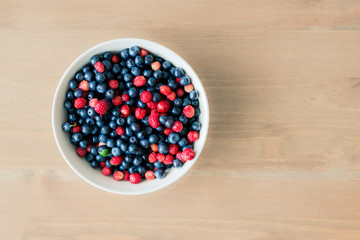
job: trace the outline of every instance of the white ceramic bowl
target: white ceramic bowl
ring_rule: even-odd
[[[101,43],[93,47],[82,54],[70,65],[63,75],[58,85],[53,102],[52,115],[52,122],[54,135],[60,151],[62,155],[70,167],[84,180],[94,186],[106,191],[114,193],[131,195],[147,193],[155,191],[165,187],[176,181],[182,176],[191,168],[198,158],[204,146],[208,132],[209,120],[209,109],[207,97],[203,86],[196,73],[187,62],[176,53],[160,44],[148,40],[129,38],[117,39]],[[87,64],[92,56],[98,54],[108,51],[120,51],[121,49],[128,48],[135,45],[147,49],[152,53],[161,57],[169,61],[175,66],[183,68],[192,81],[195,88],[199,93],[199,104],[201,112],[199,119],[202,126],[199,140],[195,143],[194,150],[196,154],[194,159],[185,163],[182,168],[177,169],[171,168],[164,179],[155,179],[151,181],[143,181],[139,184],[132,184],[127,181],[114,181],[112,177],[102,175],[100,169],[93,169],[86,160],[81,158],[76,155],[74,146],[70,143],[68,134],[62,130],[62,125],[66,120],[66,112],[63,106],[65,99],[65,94],[68,89],[68,81],[73,78],[76,72],[81,69],[83,65]]]

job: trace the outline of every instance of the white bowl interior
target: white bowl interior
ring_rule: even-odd
[[[63,157],[72,169],[83,179],[94,186],[106,191],[121,194],[141,194],[155,191],[165,187],[176,181],[188,171],[197,160],[202,150],[205,143],[208,131],[209,121],[209,109],[207,97],[204,89],[196,73],[186,61],[173,51],[157,43],[151,41],[140,39],[127,38],[125,39],[118,39],[109,41],[96,45],[79,56],[68,68],[63,75],[57,88],[53,102],[52,119],[53,130],[57,144]],[[121,49],[128,48],[135,45],[147,49],[152,53],[169,61],[176,66],[183,68],[192,81],[195,88],[199,93],[199,104],[201,112],[199,119],[202,126],[199,139],[194,146],[194,150],[196,154],[194,159],[185,163],[182,168],[177,169],[171,168],[164,179],[155,179],[151,181],[143,181],[139,184],[132,184],[127,181],[114,181],[111,177],[102,175],[100,169],[93,169],[86,160],[77,156],[75,152],[75,146],[71,144],[68,134],[62,130],[62,125],[66,120],[66,112],[63,106],[65,99],[65,94],[68,89],[68,81],[73,78],[76,72],[89,62],[91,56],[102,53],[106,51],[120,51]]]

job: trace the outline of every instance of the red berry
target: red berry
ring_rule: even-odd
[[[89,101],[89,106],[94,108],[96,104],[98,101],[98,99],[96,98],[94,98]]]
[[[116,128],[116,133],[121,136],[125,134],[125,132],[124,128],[123,128],[119,126],[119,127]]]
[[[121,171],[116,171],[113,173],[113,177],[115,181],[119,181],[123,179],[124,177],[124,173]]]
[[[79,87],[78,88],[84,91],[89,91],[89,82],[87,80],[83,80],[79,83]]]
[[[137,109],[136,107],[135,113],[135,117],[140,120],[141,119],[143,119],[146,115],[146,110],[142,108],[138,107]]]
[[[157,105],[157,109],[159,113],[160,112],[164,113],[168,112],[170,108],[170,104],[169,102],[165,100],[161,100]]]
[[[100,165],[103,169],[106,165],[106,162],[100,162]]]
[[[140,174],[138,173],[133,173],[131,174],[130,175],[130,183],[135,184],[137,184],[141,182],[142,178]]]
[[[140,75],[138,76],[136,76],[133,80],[134,85],[138,87],[144,86],[146,83],[146,78],[144,76]]]
[[[76,149],[76,154],[80,157],[85,157],[87,152],[87,150],[79,147]]]
[[[196,131],[190,131],[187,135],[188,139],[190,142],[194,142],[198,140],[199,138],[199,133]]]
[[[194,153],[193,149],[189,148],[185,148],[187,149],[183,150],[182,155],[181,153],[182,159],[187,161],[192,160],[195,156],[195,151]]]
[[[151,65],[151,68],[155,71],[159,70],[161,68],[161,64],[160,63],[156,61],[157,62],[153,62]]]
[[[183,110],[183,114],[188,118],[192,118],[194,115],[195,114],[195,110],[193,106],[189,105],[187,105]]]
[[[152,109],[156,109],[157,107],[157,103],[152,101],[148,103],[147,104],[148,108]]]
[[[74,101],[74,106],[76,109],[80,109],[85,107],[86,105],[86,99],[81,97],[80,98],[76,98]]]
[[[164,134],[167,136],[171,134],[173,131],[171,128],[165,128],[164,130]]]
[[[145,49],[141,49],[140,52],[140,56],[143,57],[147,55],[148,55],[148,51]]]
[[[165,159],[165,155],[161,153],[157,153],[157,159],[159,162],[163,162]]]
[[[183,129],[183,124],[179,121],[175,121],[174,126],[173,124],[172,130],[175,132],[181,132]]]
[[[143,91],[140,95],[140,100],[144,103],[148,103],[152,100],[152,96],[151,92],[147,91]]]
[[[176,90],[176,94],[178,97],[182,97],[185,93],[183,89],[180,88]]]
[[[115,166],[121,164],[122,160],[122,158],[118,156],[115,156],[111,158],[110,163]]]
[[[94,108],[96,112],[100,114],[100,116],[104,115],[108,110],[109,106],[109,103],[104,99],[96,103]]]
[[[130,107],[127,105],[123,105],[120,110],[120,111],[123,115],[125,118],[129,116],[131,114]]]
[[[111,173],[111,169],[107,167],[104,167],[102,170],[102,174],[106,176],[110,175]]]
[[[154,109],[150,115],[148,121],[150,126],[154,128],[158,128],[160,125],[159,117],[159,113]]]
[[[167,154],[164,161],[162,162],[166,165],[168,165],[173,163],[174,157],[172,155],[168,154]]]
[[[121,62],[120,61],[120,56],[116,55],[113,55],[112,58],[112,62],[115,63]]]
[[[148,180],[153,180],[155,177],[154,172],[152,170],[148,170],[145,174],[145,178]]]
[[[125,102],[129,101],[130,98],[128,94],[123,94],[122,96],[122,100]]]
[[[105,67],[104,66],[102,62],[100,61],[99,61],[94,64],[94,68],[99,72],[101,73],[104,72]]]
[[[115,89],[119,87],[119,82],[117,80],[113,79],[111,80],[110,80],[108,84],[110,88]]]
[[[170,144],[169,147],[168,152],[173,155],[177,154],[179,149],[178,145],[174,144]]]
[[[165,85],[162,85],[162,87],[161,85],[159,89],[160,91],[163,95],[168,96],[170,93],[171,95],[171,90],[169,86]]]
[[[116,106],[120,106],[122,103],[122,98],[119,96],[115,96],[112,100],[113,105]]]
[[[176,78],[176,81],[179,85],[180,83],[181,78]]]
[[[79,125],[76,126],[72,128],[73,133],[77,133],[82,131],[82,127]]]
[[[171,100],[169,101],[174,101],[176,98],[176,94],[174,91],[172,92],[168,95],[167,94],[167,99]]]
[[[190,84],[186,86],[185,85],[184,90],[188,93],[190,93],[193,89],[194,91],[194,88],[192,84]]]
[[[124,176],[123,180],[125,181],[129,181],[130,175],[128,171],[124,171],[123,174],[124,172]]]
[[[157,151],[158,153],[158,144],[151,144],[150,146],[152,151],[156,153]]]
[[[153,153],[150,153],[148,157],[148,161],[151,163],[153,163],[157,161],[157,154],[155,152],[151,152]]]

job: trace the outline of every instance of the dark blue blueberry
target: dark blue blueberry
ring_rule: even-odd
[[[94,160],[95,160],[95,156],[92,154],[87,154],[86,157],[85,157],[88,162],[90,162]]]
[[[186,145],[182,147],[182,151],[188,148],[192,148],[192,146],[193,145],[190,144]]]
[[[142,158],[138,156],[135,156],[134,160],[133,161],[133,165],[137,166],[141,164],[142,162]]]
[[[191,130],[199,131],[201,128],[201,124],[197,121],[196,121],[192,123],[191,126]]]
[[[164,130],[164,126],[159,126],[159,127],[155,129],[159,132],[160,132]]]
[[[125,130],[125,134],[130,137],[131,135],[132,137],[133,133],[130,127],[126,127]]]
[[[178,87],[178,85],[176,81],[172,79],[171,78],[168,82],[168,86],[173,90],[177,89]]]
[[[199,108],[195,108],[195,112],[194,117],[197,118],[200,114],[200,109]]]
[[[119,87],[117,87],[121,90],[124,90],[125,88],[125,83],[124,82],[120,82],[119,85]]]
[[[136,150],[136,155],[141,156],[143,156],[144,152],[145,151],[141,148],[138,148],[137,152]]]
[[[84,119],[86,119],[88,115],[87,116],[87,111],[84,107],[83,109],[77,109],[77,112],[80,117]]]
[[[107,135],[103,134],[100,134],[98,137],[99,142],[106,143],[107,139],[108,139]]]
[[[131,124],[136,122],[136,119],[134,115],[130,115],[126,120],[127,120],[127,124],[130,125],[131,125]]]
[[[182,136],[184,136],[188,133],[187,132],[186,128],[184,128],[178,133]]]
[[[104,122],[102,120],[98,120],[97,122],[96,120],[96,126],[99,127],[100,127],[104,126]]]
[[[130,144],[128,148],[129,153],[131,154],[135,154],[137,152],[138,148],[138,146],[134,144]]]
[[[96,161],[100,162],[104,162],[106,160],[103,156],[99,155],[96,155],[95,159],[96,157]]]
[[[78,119],[77,118],[76,114],[69,114],[68,117],[69,121],[74,122]]]
[[[164,84],[161,83],[157,83],[156,86],[156,90],[159,91],[160,87]]]
[[[97,153],[97,148],[98,147],[95,146],[91,147],[90,152],[92,155],[96,155]]]
[[[107,145],[110,149],[111,148],[115,147],[115,141],[112,139],[108,139],[106,143],[106,147]]]
[[[116,121],[117,125],[122,126],[125,124],[125,119],[121,117],[119,117],[119,119],[118,117]]]
[[[81,119],[78,120],[79,125],[81,125],[85,124],[85,120],[81,118]]]
[[[140,56],[136,56],[134,61],[136,65],[142,67],[144,63],[144,59]]]
[[[93,65],[98,61],[100,60],[99,56],[94,55],[94,57],[93,55],[90,59],[90,63]]]
[[[153,56],[148,54],[148,56],[147,54],[144,58],[144,61],[145,65],[150,65],[154,60]]]
[[[169,142],[172,144],[176,144],[180,139],[180,135],[177,133],[172,132],[168,137]]]
[[[103,125],[100,129],[100,133],[103,134],[107,135],[105,134],[109,134],[110,130],[110,127],[106,125],[104,127]]]
[[[124,134],[125,135],[120,136],[120,137],[122,140],[127,142],[129,139],[129,137],[128,136]]]
[[[153,73],[153,77],[156,79],[161,79],[163,75],[162,71],[160,70],[158,70]]]
[[[82,69],[82,70],[84,73],[88,71],[91,71],[92,67],[90,64],[85,65]]]
[[[183,76],[184,74],[184,70],[182,68],[176,67],[173,71],[173,76],[177,78],[179,78]]]
[[[138,67],[134,66],[131,70],[131,73],[135,76],[139,76],[141,73],[141,69]]]
[[[120,73],[121,69],[120,65],[116,63],[116,64],[113,65],[112,70],[113,73],[116,74]]]
[[[113,54],[109,52],[105,52],[103,55],[104,59],[106,59],[110,61],[112,60],[112,58]]]
[[[173,164],[174,168],[178,168],[182,167],[182,162],[178,159],[174,159]]]
[[[83,139],[83,135],[80,133],[74,133],[72,136],[72,141],[76,143],[82,140]]]
[[[195,107],[199,105],[199,101],[197,100],[193,100],[191,104],[191,105]]]
[[[137,88],[133,87],[129,89],[128,93],[131,98],[135,98],[138,94],[138,92]]]
[[[111,112],[112,116],[119,117],[120,115],[120,107],[119,106],[115,106]]]
[[[162,64],[162,68],[165,70],[167,70],[171,68],[172,64],[168,61],[164,61]]]
[[[151,77],[152,75],[152,70],[144,70],[142,75],[147,78]]]
[[[105,96],[107,99],[113,99],[115,96],[115,91],[112,89],[110,89],[106,91]]]
[[[75,98],[73,94],[73,91],[69,90],[66,94],[66,99],[69,100],[73,100]]]
[[[198,92],[196,90],[192,90],[189,94],[189,98],[192,100],[197,100],[198,98]]]
[[[87,115],[90,117],[94,117],[96,114],[95,110],[93,109],[95,108],[89,108],[87,111]]]
[[[89,90],[93,91],[96,90],[96,81],[90,81],[89,84]]]
[[[93,135],[97,135],[99,131],[99,128],[95,127],[97,126],[92,126],[91,129],[91,134]]]
[[[142,131],[139,131],[136,135],[138,139],[144,139],[146,137],[146,133],[143,129]]]
[[[127,60],[126,63],[127,68],[131,69],[132,68],[136,65],[135,64],[133,60],[133,58],[132,60],[131,58]]]
[[[155,92],[152,94],[153,98],[152,96],[152,101],[157,102],[159,102],[161,99],[161,95],[157,92]]]
[[[166,138],[167,140],[167,136],[161,133],[159,135],[158,133],[159,141],[160,142],[161,142],[165,140]]]
[[[132,123],[130,127],[133,132],[136,132],[140,131],[140,125],[137,123]]]
[[[151,86],[155,86],[157,84],[157,80],[155,78],[151,77],[150,77],[147,82],[148,85]]]
[[[98,168],[99,167],[99,163],[97,161],[93,160],[92,162],[91,160],[91,166],[94,168]]]
[[[127,82],[131,82],[133,79],[133,75],[132,75],[128,73],[127,72],[124,76],[124,81]]]
[[[87,140],[83,140],[79,142],[79,147],[84,148],[82,149],[86,149],[89,142]]]
[[[131,136],[129,139],[129,143],[132,144],[139,142],[138,141],[138,140],[135,136]]]
[[[129,57],[129,53],[128,49],[123,49],[122,51],[121,49],[120,55],[122,59],[127,60]]]
[[[126,85],[127,88],[131,88],[135,86],[134,85],[133,82],[127,82]]]
[[[84,74],[82,72],[78,72],[75,76],[75,79],[79,81],[85,80],[84,79]]]
[[[92,136],[91,139],[92,143],[96,143],[94,144],[98,143],[98,139],[97,134],[96,136]]]
[[[188,118],[186,116],[182,115],[179,117],[179,121],[184,124],[186,124],[188,122]]]
[[[96,88],[97,92],[102,93],[102,94],[106,92],[107,88],[107,84],[105,83],[101,83],[97,85]]]
[[[140,99],[137,101],[137,106],[142,108],[146,108],[147,106],[147,104],[142,102]]]
[[[117,127],[117,125],[115,121],[110,121],[108,125],[111,129],[116,129]]]
[[[128,169],[129,168],[129,164],[124,161],[123,161],[120,166],[120,168],[119,166],[120,170],[122,170],[123,171]]]
[[[107,79],[110,79],[108,80],[113,79],[115,78],[114,74],[110,71],[107,71],[109,72],[105,72],[107,73],[105,74]]]
[[[121,75],[125,76],[124,75],[130,72],[130,70],[129,69],[124,67],[124,68],[121,69]]]
[[[146,170],[147,169],[143,166],[138,166],[138,172],[141,174],[145,174]]]
[[[90,126],[86,125],[83,125],[82,128],[82,133],[85,135],[90,135],[91,134],[91,130],[92,130]]]
[[[186,105],[191,105],[192,102],[191,102],[190,98],[187,97],[183,99],[183,107],[188,106]]]
[[[111,168],[112,167],[112,163],[111,165],[110,160],[106,160],[106,167]]]
[[[178,143],[179,146],[182,147],[186,145],[187,143],[187,139],[185,137],[181,138],[181,139]]]
[[[165,143],[161,142],[160,144],[159,142],[158,148],[159,152],[163,154],[167,154],[168,152],[168,145]]]
[[[149,121],[148,123],[149,116],[146,116],[141,120],[143,123],[144,124],[147,126],[149,125]]]
[[[172,114],[176,116],[180,115],[181,113],[181,109],[178,107],[173,107],[171,111],[171,115]]]
[[[129,168],[129,172],[130,174],[138,172],[137,171],[137,166],[132,166]]]
[[[141,147],[145,148],[145,149],[150,147],[150,144],[148,140],[146,139],[141,139],[140,142]]]
[[[115,156],[120,156],[121,154],[121,149],[118,147],[113,147],[111,151],[111,154]]]
[[[163,74],[162,78],[165,79],[169,79],[170,77],[170,73],[169,73],[165,71],[163,71]]]
[[[147,87],[147,89],[145,90],[152,92],[153,92],[157,89],[154,87],[149,87],[151,86]]]
[[[104,73],[96,73],[95,76],[95,80],[98,82],[102,82],[106,80],[106,77]]]
[[[154,134],[152,134],[151,136],[150,134],[149,141],[152,145],[153,144],[157,143],[159,140],[159,139],[158,135]]]
[[[83,91],[80,89],[76,89],[74,92],[74,96],[75,98],[79,98],[83,96]]]
[[[167,122],[168,117],[164,115],[163,115],[159,117],[159,120],[161,124],[165,124],[166,120]]]
[[[121,139],[117,139],[116,142],[116,146],[120,147],[123,142]]]
[[[190,78],[186,75],[182,77],[181,76],[180,83],[182,86],[186,86],[190,84]]]
[[[62,125],[62,129],[66,132],[70,132],[71,128],[71,124],[68,122],[67,122]]]
[[[137,46],[132,46],[129,50],[129,54],[131,57],[135,57],[140,54],[140,48]]]
[[[108,112],[104,114],[103,117],[105,121],[109,120],[111,117],[112,116],[111,113]],[[110,104],[109,103],[109,108],[111,108]]]
[[[65,101],[64,104],[65,109],[68,110],[71,108],[72,108],[72,103],[69,101]]]
[[[111,69],[112,67],[112,63],[108,60],[103,60],[102,62],[105,68],[106,71],[107,69],[107,71]]]
[[[126,152],[128,148],[128,145],[126,143],[122,143],[120,147],[121,151]]]
[[[146,127],[145,132],[146,130],[146,134],[150,135],[153,131],[153,128],[151,127]]]
[[[135,159],[130,155],[126,155],[124,161],[124,162],[129,163],[130,163]]]
[[[165,176],[165,172],[163,170],[159,169],[157,169],[154,173],[155,177],[161,179],[163,179]]]
[[[84,76],[85,80],[90,81],[92,81],[94,76],[94,74],[90,71],[88,71],[84,73]]]
[[[182,99],[180,98],[176,98],[174,101],[174,106],[180,107],[181,105],[182,107]]]
[[[154,164],[154,167],[158,168],[162,168],[164,165],[164,164],[158,161],[157,160]]]
[[[172,128],[175,122],[173,121],[175,120],[169,119],[167,121],[166,119],[165,126],[167,128]]]
[[[153,164],[148,162],[147,164],[146,162],[146,167],[149,171],[150,170],[154,169],[154,165]]]

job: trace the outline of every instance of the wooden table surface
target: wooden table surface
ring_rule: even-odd
[[[187,239],[240,239],[249,240],[360,239],[360,1],[275,0],[191,1],[59,1],[22,1],[0,0],[0,17],[0,115],[1,148],[0,163],[0,239],[52,240]],[[204,150],[194,167],[176,183],[160,191],[140,196],[121,196],[99,190],[82,181],[63,160],[54,141],[51,125],[51,108],[53,96],[61,75],[75,58],[90,47],[103,41],[125,37],[137,37],[156,41],[176,51],[192,65],[202,81],[208,95],[211,114],[209,134]]]

